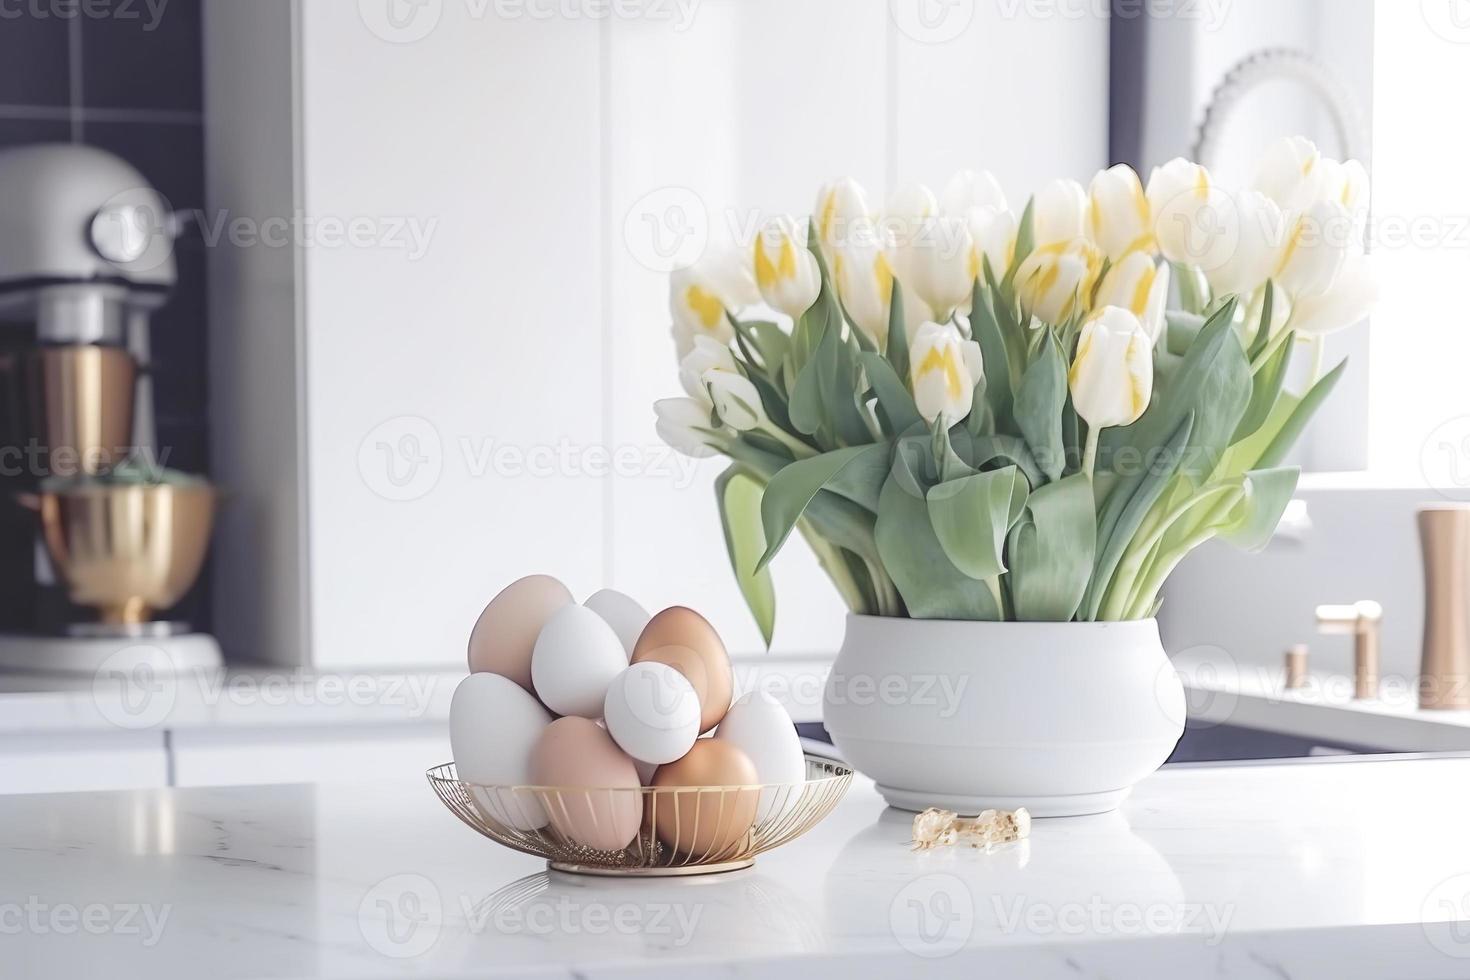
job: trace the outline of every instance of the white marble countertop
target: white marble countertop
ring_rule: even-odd
[[[801,840],[759,858],[753,870],[700,879],[641,881],[548,876],[540,862],[480,838],[444,810],[421,778],[370,785],[168,790],[0,798],[0,958],[9,977],[267,977],[714,976],[888,977],[918,974],[1054,977],[1445,977],[1470,975],[1470,927],[1450,921],[1470,917],[1470,758],[1168,768],[1146,780],[1116,814],[1036,822],[1031,840],[986,853],[956,848],[915,854],[906,846],[910,816],[886,809],[862,779],[827,821]]]
[[[1425,710],[1418,707],[1418,676],[1384,675],[1380,680],[1378,698],[1355,700],[1352,676],[1320,671],[1310,673],[1301,689],[1286,689],[1283,667],[1234,662],[1217,649],[1207,653],[1177,655],[1172,659],[1185,685],[1191,728],[1212,724],[1227,724],[1299,737],[1398,752],[1470,751],[1470,710]]]

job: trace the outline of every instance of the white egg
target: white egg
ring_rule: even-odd
[[[795,784],[795,788],[763,790],[757,822],[784,814],[799,801],[806,776],[806,764],[800,741],[791,718],[779,701],[768,693],[758,691],[746,694],[735,701],[721,722],[714,737],[730,743],[744,752],[753,763],[761,784]]]
[[[651,619],[651,615],[635,600],[623,593],[610,589],[602,589],[591,596],[583,603],[585,607],[594,611],[612,627],[630,657],[640,635]]]
[[[613,680],[607,690],[604,705],[604,717],[609,732],[622,750],[638,762],[660,765],[682,758],[690,749],[699,733],[701,706],[693,685],[681,672],[666,664],[651,661],[631,665]]]
[[[575,715],[594,720],[602,717],[604,699],[610,682],[627,667],[627,654],[614,629],[595,612],[582,606],[568,605],[557,611],[542,628],[533,648],[531,670],[533,688],[543,704],[559,715]]]
[[[456,688],[450,706],[451,747],[459,780],[497,786],[529,785],[529,762],[532,748],[552,718],[542,705],[514,681],[500,675],[485,672],[468,675]],[[475,788],[470,793],[486,816],[520,830],[534,830],[546,825],[548,818],[533,794]]]

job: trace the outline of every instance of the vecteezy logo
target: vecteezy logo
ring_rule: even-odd
[[[915,41],[927,44],[939,44],[948,42],[962,35],[973,20],[975,9],[975,0],[889,0],[890,17],[901,32]]]
[[[670,186],[654,190],[642,196],[629,209],[624,218],[624,240],[634,259],[652,271],[663,274],[691,265],[702,256],[709,241],[709,215],[702,199],[690,188]]]
[[[108,656],[99,666],[93,677],[93,700],[102,716],[118,727],[135,730],[156,727],[170,714],[177,699],[178,682],[169,654],[161,648],[146,644],[126,646]]]
[[[921,957],[934,958],[951,955],[965,945],[973,930],[975,919],[973,897],[964,882],[956,876],[945,874],[929,874],[913,880],[897,893],[890,906],[890,929],[900,945],[906,950]]]
[[[416,874],[398,874],[382,880],[365,894],[359,905],[358,914],[359,929],[364,939],[375,951],[392,958],[407,958],[421,955],[429,950],[437,940],[443,924],[442,900],[438,890],[429,878]]]
[[[1445,40],[1455,43],[1470,43],[1470,0],[1420,0],[1421,15],[1432,32]]]
[[[1420,917],[1428,942],[1441,952],[1451,957],[1462,958],[1470,957],[1470,873],[1461,873],[1445,879],[1437,884],[1426,897],[1422,905]]]
[[[439,481],[443,467],[442,441],[436,428],[427,420],[417,416],[400,416],[383,422],[368,433],[359,446],[358,457],[359,471],[366,485],[375,493],[385,499],[398,502],[417,500],[432,491]]]
[[[1470,414],[1449,419],[1432,430],[1421,446],[1420,465],[1426,485],[1448,499],[1470,502]]]
[[[443,0],[358,0],[359,16],[370,32],[384,41],[399,44],[413,43],[424,38],[436,28],[442,15]]]

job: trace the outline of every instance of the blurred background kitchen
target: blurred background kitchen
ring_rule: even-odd
[[[786,611],[768,654],[725,565],[711,488],[719,463],[677,457],[656,437],[650,404],[673,386],[666,273],[738,238],[757,210],[808,213],[820,182],[850,173],[879,201],[913,180],[938,188],[960,167],[992,169],[1014,203],[1057,175],[1081,179],[1116,161],[1147,171],[1175,155],[1198,155],[1225,184],[1243,184],[1267,143],[1300,132],[1333,157],[1361,159],[1373,177],[1371,240],[1384,293],[1374,319],[1330,337],[1328,363],[1351,357],[1344,380],[1297,452],[1309,474],[1264,556],[1206,547],[1171,580],[1161,620],[1196,714],[1177,759],[1470,748],[1470,711],[1421,711],[1416,700],[1424,590],[1414,512],[1419,503],[1470,499],[1470,412],[1462,377],[1470,346],[1460,299],[1470,251],[1470,134],[1450,108],[1470,84],[1470,15],[1450,0],[481,0],[0,0],[0,378],[5,442],[0,482],[0,792],[366,777],[447,759],[447,706],[471,624],[489,596],[528,571],[552,572],[581,595],[609,585],[655,608],[682,602],[707,613],[748,675],[780,685],[795,715],[819,736],[821,676],[841,633],[842,606],[802,544],[789,545],[773,565]],[[1376,696],[1354,696],[1354,649],[1374,641],[1379,656]],[[1285,651],[1310,646],[1301,688],[1286,687]],[[1382,608],[1349,621],[1317,607],[1363,601]]]

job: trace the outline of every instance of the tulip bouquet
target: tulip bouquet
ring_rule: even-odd
[[[733,571],[768,643],[775,623],[775,594],[767,564],[794,530],[806,539],[851,610],[874,615],[978,620],[1083,621],[1145,618],[1155,614],[1163,581],[1189,551],[1216,536],[1250,549],[1264,546],[1295,489],[1298,471],[1282,461],[1343,370],[1321,373],[1321,335],[1362,319],[1376,295],[1362,247],[1368,182],[1360,164],[1323,158],[1309,142],[1294,138],[1271,148],[1250,188],[1226,191],[1200,165],[1178,158],[1154,170],[1146,186],[1125,164],[1097,173],[1087,190],[1070,179],[1050,182],[1015,216],[991,174],[963,171],[937,197],[923,186],[904,189],[877,215],[854,180],[823,187],[809,222],[772,217],[735,260],[704,260],[671,276],[671,306],[684,396],[655,404],[661,437],[690,456],[724,454],[732,463],[717,482],[718,501]]]

